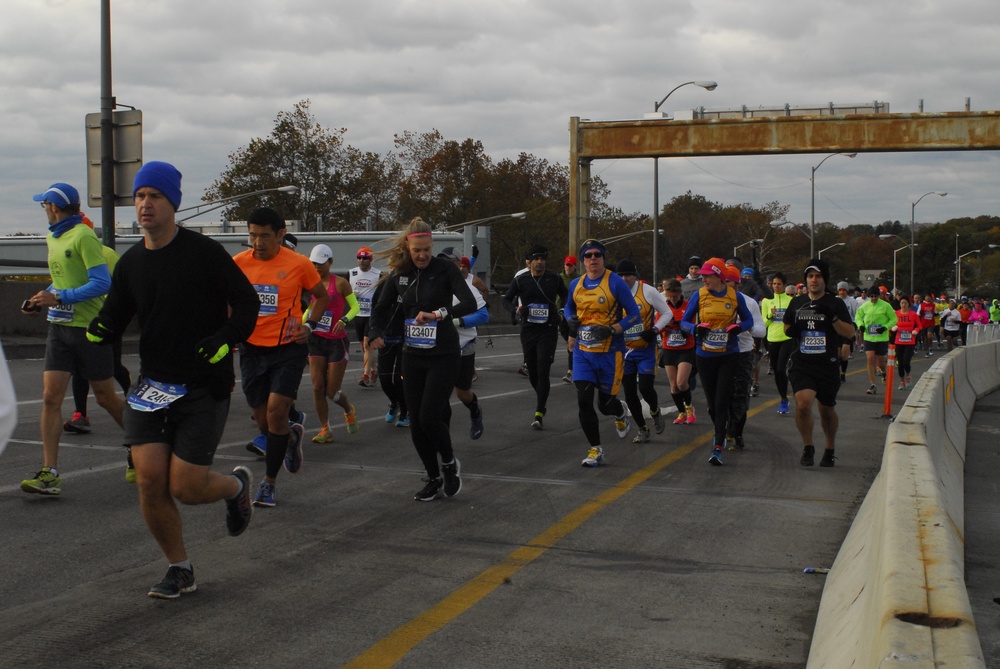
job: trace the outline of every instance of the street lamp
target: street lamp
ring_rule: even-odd
[[[786,220],[784,221],[773,221],[769,224],[774,228],[778,228],[787,225],[789,225],[803,234],[810,240],[810,256],[811,258],[814,245],[814,236],[810,232],[806,232],[803,227]]]
[[[897,289],[897,283],[896,279],[897,275],[896,271],[897,265],[897,256],[898,252],[917,245],[918,244],[909,244],[898,249],[894,249],[893,254],[893,290]],[[898,235],[888,234],[883,234],[878,237],[883,240],[887,240],[893,238],[901,239]],[[912,298],[913,293],[911,287],[910,297]]]
[[[737,253],[738,249],[748,245],[760,245],[765,241],[762,239],[754,239],[734,247],[733,252],[733,257],[737,257]]]
[[[482,224],[493,221],[507,218],[522,219],[526,218],[527,212],[518,212],[514,213],[502,214],[473,220],[461,223],[445,226],[440,224],[434,229],[439,232],[444,232],[452,230],[463,229],[469,226]]]
[[[923,195],[911,204],[911,227],[910,278],[910,294],[912,295],[914,291],[914,272],[915,268],[914,247],[916,246],[915,239],[915,208],[920,201],[925,197],[929,195],[937,195],[943,197],[947,196],[947,192],[941,192],[931,191]]]
[[[597,240],[602,244],[606,246],[629,238],[648,233],[653,232],[651,229],[646,229],[622,234],[603,239]]]
[[[812,169],[810,181],[811,181],[811,212],[810,235],[810,257],[813,257],[815,253],[814,245],[815,235],[815,173],[825,161],[834,156],[841,155],[850,158],[856,157],[857,153],[834,153],[828,155],[815,166]]]
[[[821,259],[823,252],[840,246],[843,246],[847,243],[841,242],[840,243],[836,243],[823,249],[818,252],[816,258]]]
[[[298,186],[290,185],[280,187],[264,189],[236,195],[225,198],[188,207],[177,210],[177,213],[191,211],[195,212],[183,218],[175,220],[178,224],[206,213],[223,207],[241,200],[265,193],[270,192],[279,192],[291,194],[296,194],[299,190]]]
[[[961,259],[971,254],[980,253],[981,249],[977,249],[965,253],[958,256],[955,262],[957,269],[957,275],[956,298],[961,299]]]
[[[652,279],[654,283],[657,279],[657,266],[659,219],[659,195],[658,156],[654,158],[654,197],[653,230],[658,233],[653,235],[652,254]],[[646,118],[665,118],[665,114],[659,111],[661,107],[673,92],[684,86],[693,85],[701,87],[708,91],[714,91],[718,85],[715,81],[689,81],[674,87],[660,100],[654,103],[654,110],[652,114],[645,115]]]

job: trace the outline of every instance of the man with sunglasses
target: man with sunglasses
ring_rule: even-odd
[[[358,302],[360,311],[354,322],[358,342],[362,344],[363,358],[363,374],[359,384],[365,387],[371,387],[377,382],[378,376],[375,367],[375,358],[369,349],[367,332],[371,312],[372,300],[377,285],[382,275],[382,270],[371,267],[374,256],[372,249],[363,245],[357,252],[358,267],[349,270],[349,282]]]
[[[534,244],[525,256],[529,271],[515,276],[503,299],[503,306],[513,313],[519,298],[521,306],[521,343],[530,382],[536,393],[536,406],[531,427],[537,430],[542,430],[550,388],[549,372],[554,360],[559,331],[560,316],[559,304],[566,302],[567,288],[558,275],[547,269],[548,250],[544,245]]]
[[[601,443],[599,421],[594,406],[594,394],[597,393],[597,408],[603,415],[612,416],[618,437],[623,440],[629,433],[630,423],[625,405],[616,396],[621,382],[625,347],[623,333],[640,322],[641,312],[625,279],[605,268],[605,248],[598,240],[588,239],[581,245],[580,256],[585,274],[571,283],[564,315],[569,323],[570,333],[568,348],[573,351],[573,382],[577,389],[580,424],[591,447],[582,462],[583,466],[596,467],[604,463],[604,453]]]

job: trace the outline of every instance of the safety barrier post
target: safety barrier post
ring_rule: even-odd
[[[888,349],[884,379],[885,379],[885,398],[882,418],[894,418],[891,412],[892,406],[892,398],[894,383],[895,353],[895,343],[890,343]]]

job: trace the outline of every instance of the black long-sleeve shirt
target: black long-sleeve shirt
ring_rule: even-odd
[[[437,337],[435,347],[426,349],[405,346],[407,352],[422,355],[458,354],[460,349],[458,333],[451,320],[474,313],[477,309],[477,302],[460,271],[452,261],[433,257],[426,268],[412,270],[405,274],[393,273],[382,286],[369,323],[369,341],[385,336],[391,324],[401,319],[413,319],[420,311],[431,312],[445,308],[449,317],[437,322]],[[454,297],[458,297],[458,304],[453,305]]]
[[[560,322],[559,304],[565,304],[568,292],[566,285],[558,275],[547,270],[539,277],[534,277],[530,271],[516,275],[503,298],[503,306],[512,312],[517,309],[516,301],[519,297],[523,308],[528,311],[522,315],[522,323],[525,327],[540,325],[554,325]],[[545,321],[541,322],[539,315],[543,310]]]
[[[200,341],[219,332],[231,348],[246,339],[254,329],[259,308],[259,300],[253,287],[220,243],[196,232],[179,227],[176,237],[161,249],[149,250],[140,242],[123,254],[114,271],[111,288],[97,319],[117,335],[123,333],[133,317],[137,316],[140,329],[140,373],[163,383],[181,383],[193,387],[210,387],[221,392],[232,388],[235,379],[232,353],[214,365],[204,361],[197,351]]]

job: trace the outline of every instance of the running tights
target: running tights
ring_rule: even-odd
[[[651,410],[659,408],[657,392],[654,387],[655,376],[648,374],[639,374],[637,375],[626,375],[622,377],[622,382],[626,403],[633,418],[638,427],[642,428],[646,426],[640,396],[645,399]]]
[[[426,356],[410,354],[404,351],[402,358],[403,390],[409,410],[411,439],[430,479],[438,478],[440,474],[440,462],[450,462],[454,459],[449,428],[451,415],[450,400],[458,375],[460,360],[459,354]]]
[[[717,356],[698,356],[698,370],[706,397],[710,414],[714,427],[714,444],[719,445],[724,444],[729,416],[730,403],[733,392],[733,384],[738,371],[739,355],[735,353]]]
[[[626,408],[618,398],[598,391],[594,383],[590,381],[574,381],[577,391],[578,399],[579,419],[581,426],[588,441],[591,446],[597,446],[601,445],[599,420],[594,407],[594,395],[597,391],[597,409],[604,415],[617,417],[623,416]]]

